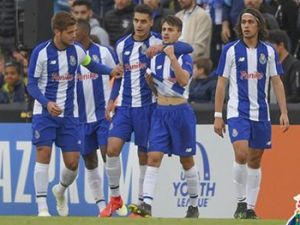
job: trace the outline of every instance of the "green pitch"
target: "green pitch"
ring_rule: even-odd
[[[155,218],[151,218],[147,219],[141,218],[105,218],[79,217],[54,217],[44,218],[20,216],[0,216],[0,225],[186,225],[249,225],[282,225],[286,224],[286,221],[274,220],[244,220],[222,219],[177,219]]]

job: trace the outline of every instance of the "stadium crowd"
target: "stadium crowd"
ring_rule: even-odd
[[[215,71],[222,48],[226,43],[235,39],[234,25],[241,10],[246,7],[253,7],[260,10],[263,14],[270,32],[269,40],[276,48],[280,56],[280,60],[283,65],[285,74],[282,78],[285,88],[288,103],[300,103],[300,30],[299,1],[295,0],[143,0],[102,0],[81,1],[67,0],[54,0],[54,12],[65,10],[70,12],[77,18],[88,20],[91,26],[91,34],[103,45],[114,48],[117,40],[126,33],[132,31],[132,21],[134,6],[143,2],[151,7],[154,11],[153,17],[154,23],[152,30],[160,33],[160,21],[168,15],[175,15],[182,19],[184,26],[181,39],[192,45],[194,49],[192,56],[194,63],[194,71],[193,78],[190,88],[190,103],[214,102],[214,95],[216,84]],[[3,5],[0,9],[1,20],[0,35],[0,104],[8,104],[14,102],[20,102],[31,101],[26,91],[28,59],[31,50],[19,49],[16,28],[16,14],[20,11],[19,7],[21,0],[3,1]],[[272,89],[270,87],[270,103],[276,103]],[[13,65],[16,69],[16,76],[12,76],[8,70]],[[190,9],[190,4],[194,5]]]

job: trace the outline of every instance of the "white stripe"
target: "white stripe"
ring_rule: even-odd
[[[140,77],[140,69],[135,69],[131,70],[130,80],[131,82],[131,87],[132,105],[134,107],[139,107],[142,105],[141,96]],[[135,65],[140,63],[139,58],[139,47],[144,43],[140,42],[134,42],[134,45],[129,59],[130,65]]]
[[[250,106],[249,117],[250,120],[258,121],[259,119],[259,108],[257,92],[258,92],[258,86],[257,88],[258,83],[258,79],[252,79],[250,78],[247,80],[248,84],[248,94]],[[252,49],[246,48],[247,54],[247,56],[248,74],[257,72],[257,49]]]
[[[63,79],[59,81],[56,96],[56,102],[58,105],[63,111],[63,113],[58,117],[63,117],[64,115],[65,105],[67,97],[67,95],[68,81]],[[59,70],[58,72],[59,76],[63,76],[68,75],[68,65],[67,52],[65,51],[58,51],[58,56]]]
[[[227,118],[232,118],[237,117],[239,116],[238,109],[238,93],[237,80],[237,76],[236,74],[237,68],[235,56],[234,47],[236,45],[234,45],[228,49],[226,56],[225,65],[228,66],[226,65],[230,66],[227,68],[229,77],[229,92],[230,98],[228,102],[227,109]]]

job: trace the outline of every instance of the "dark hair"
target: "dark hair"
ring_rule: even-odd
[[[79,6],[86,6],[90,11],[92,8],[92,6],[90,1],[86,0],[75,0],[72,5],[72,7]]]
[[[134,13],[140,13],[149,15],[150,18],[152,18],[153,10],[147,5],[144,4],[141,4],[137,5],[134,9]]]
[[[85,31],[90,35],[91,27],[88,21],[82,19],[78,19],[77,22],[77,27],[79,27]]]
[[[207,75],[207,76],[211,73],[213,65],[212,61],[208,58],[198,57],[196,57],[194,61],[195,66],[196,64],[197,69],[199,69],[203,68],[204,70],[205,75]]]
[[[269,36],[268,38],[269,42],[277,44],[283,43],[285,48],[288,50],[289,48],[289,39],[287,34],[286,31],[278,29],[273,30],[269,31]]]
[[[60,11],[53,16],[51,20],[51,27],[53,32],[56,29],[60,31],[64,31],[65,30],[70,26],[76,25],[76,21],[75,17],[73,17],[70,13],[62,11]]]
[[[180,32],[182,31],[182,25],[183,27],[181,19],[178,18],[178,17],[171,15],[168,16],[162,19],[161,24],[162,26],[165,23],[169,24],[169,25],[177,27]]]
[[[21,77],[22,73],[22,66],[19,62],[12,60],[13,61],[9,61],[4,64],[4,68],[10,67],[14,67],[17,71],[17,72]]]
[[[241,26],[241,21],[243,14],[248,13],[252,15],[256,18],[258,25],[258,39],[261,40],[266,40],[267,36],[268,38],[268,33],[266,27],[265,19],[264,19],[262,14],[257,10],[253,8],[245,8],[239,15],[238,21],[235,27],[235,30],[238,37],[241,38],[243,37]]]

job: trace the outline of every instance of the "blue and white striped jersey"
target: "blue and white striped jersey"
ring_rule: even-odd
[[[162,40],[160,39],[160,35],[152,33],[146,40],[142,41],[135,41],[132,34],[128,35],[123,38],[119,40],[116,46],[116,50],[118,62],[124,65],[124,75],[121,80],[121,84],[119,92],[119,97],[117,105],[122,106],[135,107],[139,107],[143,106],[148,105],[155,102],[155,99],[153,95],[144,78],[145,72],[150,63],[150,59],[145,55],[146,51],[149,46],[154,45],[161,44]]]
[[[105,107],[108,101],[110,95],[111,89],[109,82],[109,76],[100,74],[91,73],[88,69],[81,65],[78,69],[77,97],[78,101],[79,111],[79,117],[81,122],[88,123],[95,122],[100,120],[104,118]],[[113,54],[108,48],[95,43],[92,43],[86,51],[89,56],[95,61],[103,64],[111,68],[115,68],[115,59]]]
[[[176,79],[176,77],[171,65],[171,62],[168,56],[164,53],[158,53],[151,61],[150,68],[157,91],[160,95],[171,97],[180,97],[188,99],[189,91],[189,84],[184,87],[180,86]],[[191,78],[192,74],[193,66],[191,55],[184,54],[177,57],[179,63],[182,68],[188,72]]]
[[[268,101],[268,90],[270,77],[283,74],[282,66],[279,61],[279,57],[273,48],[265,42],[259,41],[256,48],[248,48],[242,40],[229,43],[225,46],[222,52],[218,66],[217,73],[219,76],[223,76],[229,79],[229,99],[227,107],[227,118],[240,117],[249,119],[255,121],[269,121],[270,119]]]
[[[55,46],[53,41],[49,40],[40,44],[34,49],[30,59],[29,72],[29,78],[33,79],[37,79],[38,88],[41,92],[48,100],[56,102],[63,112],[60,117],[70,116],[73,117],[78,117],[78,109],[75,89],[76,83],[76,72],[78,65],[82,63],[86,55],[84,50],[78,44],[70,45],[64,50],[58,50]],[[41,105],[42,104],[35,99],[33,113],[34,115],[43,114],[48,114],[47,109]]]

